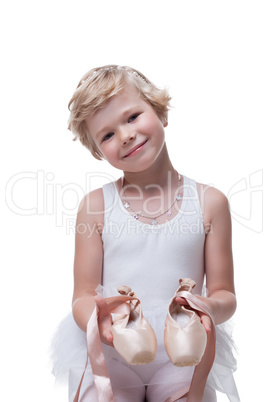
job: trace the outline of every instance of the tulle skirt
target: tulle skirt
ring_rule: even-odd
[[[179,390],[190,384],[195,367],[175,367],[169,360],[164,348],[164,325],[168,306],[162,303],[160,308],[156,307],[147,311],[143,311],[144,316],[148,319],[156,334],[158,346],[156,358],[152,363],[140,366],[130,366],[113,348],[103,344],[105,359],[113,387],[123,390],[127,388],[146,387],[148,392],[157,392],[158,398],[162,388],[169,391],[169,397],[174,386]],[[69,400],[72,401],[84,370],[87,356],[86,341],[86,335],[76,324],[71,313],[60,323],[53,339],[51,347],[51,353],[53,365],[53,373],[58,380],[69,381]],[[240,402],[233,376],[236,366],[236,361],[233,354],[234,346],[231,334],[231,323],[227,322],[216,326],[216,357],[207,381],[207,392],[215,390],[225,393],[231,402]],[[93,385],[93,376],[89,366],[84,379],[84,388]],[[206,402],[215,402],[215,392],[211,392],[211,398],[207,397]],[[151,400],[157,400],[153,396]]]

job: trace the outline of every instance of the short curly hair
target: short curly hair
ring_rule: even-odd
[[[74,140],[79,139],[84,146],[89,149],[93,156],[100,161],[103,157],[90,135],[85,121],[88,117],[93,115],[99,110],[105,107],[109,100],[114,96],[124,91],[127,87],[131,86],[136,89],[144,101],[151,105],[159,118],[163,124],[167,121],[168,112],[171,98],[166,90],[158,88],[153,84],[139,71],[127,66],[109,65],[92,69],[83,76],[78,85],[68,105],[70,112],[70,116],[68,125],[68,129],[72,131],[75,137]]]

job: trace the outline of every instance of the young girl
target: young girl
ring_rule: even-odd
[[[111,65],[90,70],[81,80],[69,104],[71,113],[69,128],[97,159],[105,159],[114,167],[122,171],[122,178],[90,193],[81,201],[77,217],[74,274],[73,317],[76,325],[69,316],[60,328],[71,344],[70,359],[66,364],[66,357],[59,357],[54,371],[62,371],[64,364],[69,368],[69,387],[70,401],[74,400],[82,372],[81,365],[85,364],[87,324],[96,306],[98,310],[98,326],[113,392],[115,402],[163,402],[167,400],[216,402],[216,389],[226,393],[231,401],[239,401],[232,375],[235,364],[228,335],[221,324],[232,316],[236,308],[236,300],[233,279],[233,266],[231,244],[231,222],[227,199],[221,192],[214,188],[198,183],[182,174],[178,166],[171,163],[165,141],[165,128],[168,123],[168,111],[170,98],[167,92],[156,87],[141,73],[131,68]],[[211,318],[206,314],[200,313],[200,319],[207,333],[207,347],[201,362],[194,367],[174,367],[165,351],[164,338],[165,320],[171,300],[178,287],[180,278],[190,278],[196,282],[195,292],[211,313]],[[130,365],[121,357],[113,346],[112,317],[104,298],[116,295],[118,285],[127,285],[133,290],[141,302],[144,317],[149,321],[157,337],[158,352],[153,362],[143,365]],[[79,401],[99,401],[91,370],[87,366],[80,392]],[[177,297],[176,302],[182,305],[188,305],[186,298]],[[215,338],[213,321],[216,326],[216,355],[213,367]],[[205,278],[208,297],[201,296]],[[183,149],[178,148],[178,159]]]

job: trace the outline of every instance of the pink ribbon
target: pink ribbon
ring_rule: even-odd
[[[194,309],[202,312],[210,317],[212,322],[212,325],[215,326],[211,311],[210,310],[204,302],[190,292],[186,291],[179,291],[176,295],[176,297],[180,297],[185,298],[190,306]],[[165,402],[172,402],[179,401],[179,400],[187,395],[190,389],[190,386],[188,386],[183,389],[175,393],[165,400]],[[213,353],[213,350],[211,350],[211,353]]]
[[[94,381],[96,388],[99,402],[114,402],[113,392],[106,364],[98,327],[98,315],[97,306],[96,306],[87,324],[87,351],[88,355],[85,368],[73,402],[79,402],[79,397],[88,362],[90,360]],[[130,310],[126,301],[133,300],[139,300],[138,298],[130,296],[125,296],[121,295],[104,299],[108,306],[110,313],[123,314],[128,314]],[[201,311],[210,316],[210,317],[214,326],[214,322],[210,310],[203,302],[190,292],[186,291],[180,291],[176,296],[185,298],[191,307],[197,310]],[[166,402],[173,402],[177,401],[189,392],[190,386],[189,386],[175,393],[164,401]]]
[[[176,297],[180,297],[185,298],[190,306],[194,309],[202,312],[210,317],[213,324],[215,326],[213,317],[211,311],[203,301],[193,294],[187,291],[179,291],[176,295]]]
[[[87,325],[87,353],[88,355],[84,372],[81,379],[73,402],[78,402],[82,384],[88,363],[90,361],[99,402],[114,402],[113,393],[103,351],[98,325],[98,314],[97,307],[96,305]],[[110,313],[121,314],[129,314],[130,309],[126,301],[133,300],[139,300],[135,297],[122,295],[104,299],[108,306]]]
[[[188,394],[190,387],[191,386],[188,386],[183,389],[175,393],[164,401],[165,402],[173,402],[177,401]]]

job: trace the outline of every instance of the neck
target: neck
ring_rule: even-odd
[[[153,184],[161,186],[162,188],[168,185],[169,180],[173,178],[177,181],[177,173],[172,164],[169,157],[166,145],[164,145],[161,153],[155,162],[147,169],[140,172],[130,172],[124,171],[124,177],[127,182],[138,186],[145,189],[147,185]]]

